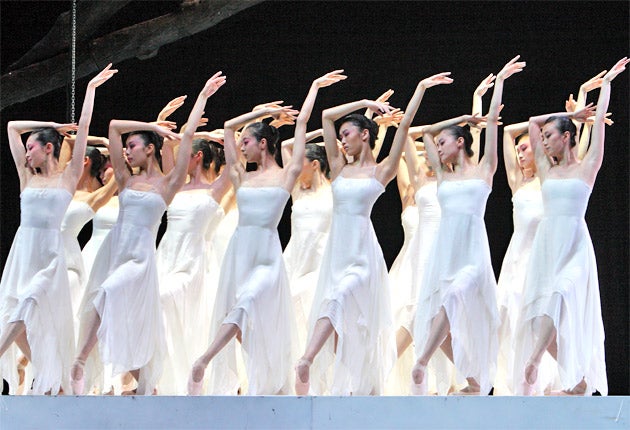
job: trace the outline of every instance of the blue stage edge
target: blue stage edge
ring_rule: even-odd
[[[558,397],[334,397],[248,396],[237,397],[217,396],[186,397],[160,396],[140,397],[58,396],[0,396],[0,430],[35,429],[276,429],[419,429],[630,429],[630,397],[622,396],[576,398]]]

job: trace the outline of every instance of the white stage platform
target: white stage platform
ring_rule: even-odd
[[[552,429],[630,429],[630,397],[599,397],[577,398],[555,397],[294,397],[287,396],[233,397],[214,396],[188,397],[154,396],[150,397],[44,396],[0,396],[0,430],[33,429],[290,429]]]

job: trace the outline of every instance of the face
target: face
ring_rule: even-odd
[[[240,138],[240,148],[247,161],[256,163],[260,161],[263,148],[261,144],[249,131],[245,130],[242,134]]]
[[[140,167],[146,165],[150,154],[148,153],[149,149],[146,145],[141,135],[132,135],[127,139],[125,153],[127,160],[131,167]]]
[[[530,169],[534,167],[535,157],[534,159],[534,154],[531,148],[529,136],[523,136],[515,146],[519,165],[523,169]]]
[[[562,155],[563,151],[569,140],[569,132],[561,133],[554,122],[551,122],[544,125],[542,131],[542,142],[546,153],[552,157],[556,157]]]
[[[360,153],[365,142],[367,142],[366,137],[369,138],[369,132],[367,129],[361,130],[356,125],[351,122],[347,122],[342,124],[339,130],[339,140],[341,141],[342,147],[346,154],[355,157]]]
[[[43,145],[33,136],[29,136],[26,143],[26,155],[25,153],[26,161],[28,166],[33,169],[40,168],[47,161],[48,155],[52,149],[52,144]]]
[[[457,156],[461,148],[463,148],[464,142],[464,138],[455,138],[449,131],[445,130],[438,134],[435,140],[441,163],[445,164],[454,162],[457,160]]]

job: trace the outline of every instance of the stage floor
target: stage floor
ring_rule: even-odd
[[[31,429],[106,429],[118,428],[141,429],[391,429],[607,429],[630,429],[630,397],[624,396],[575,398],[561,397],[335,397],[245,396],[239,397],[209,396],[191,397],[157,396],[104,397],[96,396],[0,396],[0,430]]]

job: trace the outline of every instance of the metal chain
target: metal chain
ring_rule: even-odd
[[[71,30],[71,122],[74,123],[75,121],[75,92],[76,70],[76,10],[77,2],[76,0],[72,0],[72,7]]]

